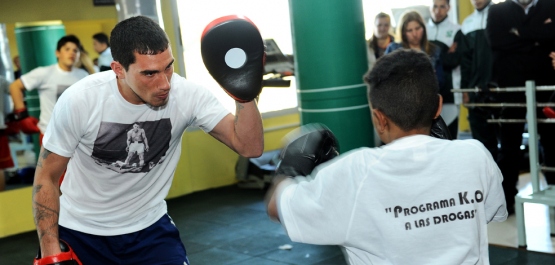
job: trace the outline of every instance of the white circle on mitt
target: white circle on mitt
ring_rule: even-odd
[[[228,66],[235,69],[239,68],[245,64],[246,60],[247,59],[246,54],[242,49],[238,48],[232,48],[226,53],[225,57],[225,61]]]

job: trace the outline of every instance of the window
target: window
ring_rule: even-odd
[[[235,112],[235,104],[213,79],[207,71],[202,61],[200,46],[201,35],[205,27],[213,20],[226,15],[244,15],[254,22],[261,33],[263,39],[273,38],[284,54],[292,54],[292,39],[288,0],[261,1],[257,0],[236,0],[232,1],[216,0],[203,0],[201,1],[178,1],[178,6],[184,51],[186,74],[187,79],[203,85],[212,91],[216,96],[231,112]],[[259,101],[259,108],[261,112],[268,112],[297,107],[296,87],[293,79],[289,88],[279,87],[274,88],[270,87],[263,88]]]

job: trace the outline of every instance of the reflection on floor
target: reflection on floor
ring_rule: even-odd
[[[527,239],[527,249],[530,251],[535,251],[549,253],[555,253],[555,237],[551,237],[550,233],[555,233],[555,231],[550,231],[550,222],[548,209],[547,205],[531,203],[524,203],[525,219],[525,223]],[[515,215],[511,215],[505,222],[499,223],[490,223],[488,226],[488,237],[490,244],[511,247],[518,247],[518,238],[516,220]],[[518,188],[520,194],[528,194],[532,193],[530,174],[520,174]],[[542,176],[540,179],[540,188],[542,189],[548,186]]]

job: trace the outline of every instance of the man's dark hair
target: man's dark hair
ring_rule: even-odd
[[[109,39],[107,35],[103,33],[96,33],[98,34],[94,34],[92,38],[100,43],[106,44],[109,48],[110,46]]]
[[[432,65],[429,56],[423,52],[407,49],[400,49],[379,58],[371,71],[364,76],[364,80],[368,85],[368,98],[372,108],[379,110],[385,114],[389,119],[404,131],[409,131],[414,129],[429,128],[436,113],[439,106],[439,85]]]
[[[169,48],[169,40],[166,34],[160,26],[150,18],[142,16],[135,16],[119,22],[112,31],[110,36],[111,44],[111,50],[113,59],[121,64],[125,70],[128,70],[130,64],[134,63],[136,59],[134,53],[137,52],[138,54],[149,55],[159,54]]]
[[[61,51],[60,50],[65,44],[69,42],[74,43],[78,48],[82,47],[80,42],[78,38],[76,36],[72,35],[67,35],[63,37],[57,42],[57,51]]]

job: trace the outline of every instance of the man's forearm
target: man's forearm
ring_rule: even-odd
[[[236,137],[241,148],[237,147],[237,152],[246,157],[257,157],[262,154],[264,146],[264,137],[263,132],[262,119],[255,100],[250,102],[244,103],[236,102],[236,111],[234,125]]]
[[[59,245],[58,225],[59,211],[59,190],[58,186],[51,183],[42,183],[38,180],[33,187],[33,210],[34,218],[43,257],[55,254],[60,252]]]
[[[59,156],[42,147],[37,163],[32,193],[34,222],[36,226],[42,254],[41,256],[44,257],[56,254],[60,252],[58,226],[60,204],[59,199],[60,193],[59,184],[59,178],[63,173],[67,165],[69,158]]]

